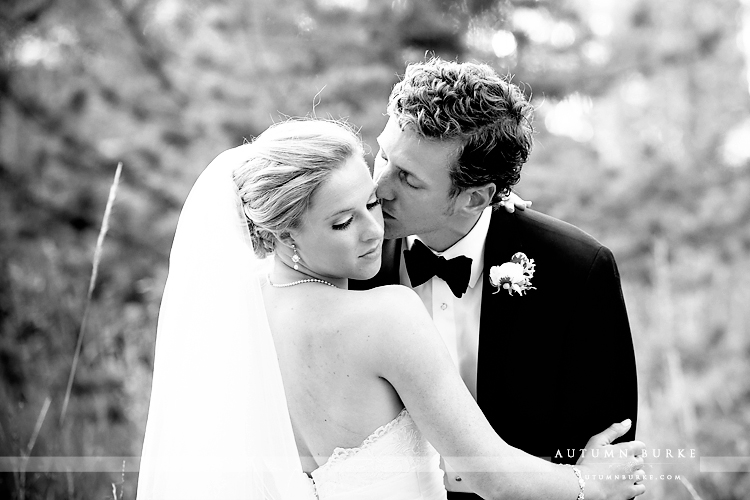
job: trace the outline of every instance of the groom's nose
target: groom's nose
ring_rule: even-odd
[[[377,186],[376,195],[379,199],[392,200],[394,196],[393,183],[394,182],[393,169],[386,163],[380,166],[378,165],[375,166],[375,179]]]
[[[368,241],[378,239],[382,239],[384,235],[384,226],[383,222],[382,215],[379,210],[376,212],[371,212],[369,216],[368,223],[366,227],[366,230],[363,235],[365,241]]]

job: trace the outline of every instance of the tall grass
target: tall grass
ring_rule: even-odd
[[[15,474],[15,478],[18,491],[19,500],[25,500],[26,494],[26,469],[28,462],[28,460],[32,453],[51,402],[51,398],[47,397],[44,402],[41,409],[26,449],[22,454],[22,458],[19,469]]]
[[[59,420],[60,427],[62,427],[66,414],[75,375],[77,368],[90,309],[93,293],[97,278],[104,240],[109,228],[109,221],[116,196],[122,169],[121,161],[117,166],[113,182],[110,189],[101,227],[99,233],[96,244],[84,311],[78,335],[74,356],[69,375]]]

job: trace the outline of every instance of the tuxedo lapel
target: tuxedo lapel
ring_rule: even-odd
[[[376,277],[379,281],[377,286],[380,286],[400,283],[400,278],[399,274],[401,257],[402,237],[394,240],[385,240],[383,244],[381,269]]]
[[[489,283],[490,268],[510,261],[514,253],[523,251],[522,230],[514,214],[510,214],[501,209],[493,212],[485,244],[483,271],[483,286],[481,303],[478,356],[477,381],[477,400],[484,411],[484,403],[490,403],[483,399],[483,391],[494,401],[497,397],[497,388],[493,388],[494,382],[503,378],[500,372],[506,364],[504,357],[513,356],[512,347],[512,335],[519,333],[518,319],[520,315],[513,310],[519,305],[515,301],[521,297],[509,295],[506,290],[498,290]]]

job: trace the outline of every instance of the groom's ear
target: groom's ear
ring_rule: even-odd
[[[482,212],[486,207],[490,205],[496,192],[496,187],[494,183],[489,183],[482,186],[477,186],[466,189],[462,195],[466,196],[466,201],[463,208],[469,215],[475,215]]]

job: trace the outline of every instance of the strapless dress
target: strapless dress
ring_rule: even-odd
[[[447,496],[443,480],[444,472],[439,468],[440,456],[434,448],[424,437],[405,408],[392,421],[378,428],[364,440],[360,446],[355,448],[336,448],[327,462],[311,473],[311,478],[304,474],[309,484],[309,499],[331,500],[445,500]]]

